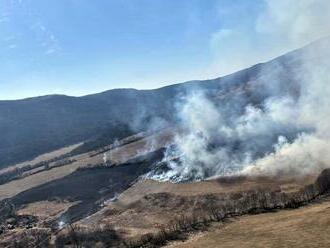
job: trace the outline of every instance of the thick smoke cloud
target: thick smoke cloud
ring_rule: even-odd
[[[276,175],[280,173],[297,175],[302,174],[315,173],[319,172],[322,168],[330,167],[330,108],[330,94],[330,62],[329,58],[330,40],[327,39],[315,44],[307,50],[305,54],[301,57],[302,63],[300,70],[300,88],[301,94],[299,98],[292,107],[297,114],[288,118],[294,121],[294,126],[308,126],[312,132],[303,132],[291,143],[284,143],[277,147],[275,151],[262,158],[260,158],[244,168],[243,173],[256,173]]]
[[[279,60],[274,61],[263,67],[253,82],[238,82],[227,94],[231,96],[226,97],[225,93],[217,93],[197,90],[187,95],[178,105],[178,111],[183,131],[177,135],[173,146],[169,147],[165,157],[169,169],[152,176],[157,179],[178,181],[203,179],[215,176],[237,174],[262,175],[304,175],[318,172],[322,169],[330,166],[330,39],[326,38],[306,47],[302,51],[293,53]],[[330,10],[330,1],[304,1],[267,1],[268,7],[267,12],[263,13],[258,24],[258,29],[267,28],[275,34],[285,35],[289,41],[297,44],[306,41],[306,36],[315,34],[315,38],[330,33],[328,26],[330,22],[329,14],[319,16],[325,9]],[[258,101],[252,101],[247,91],[251,92],[258,97]]]
[[[175,139],[175,146],[170,147],[167,152],[165,160],[169,163],[170,170],[154,177],[163,180],[172,180],[177,181],[202,179],[218,175],[228,175],[237,173],[247,169],[254,170],[251,166],[255,161],[259,161],[259,159],[268,157],[271,152],[275,152],[293,140],[298,139],[300,134],[312,129],[309,125],[305,125],[305,123],[296,123],[294,117],[299,115],[295,108],[295,103],[293,99],[285,97],[278,98],[272,97],[266,99],[259,107],[251,105],[241,106],[244,110],[242,115],[234,113],[225,108],[218,106],[211,100],[202,93],[194,93],[186,98],[182,107],[180,114],[184,131],[177,135]],[[178,157],[180,160],[171,160]]]
[[[219,18],[223,24],[210,36],[210,46],[214,59],[213,63],[209,69],[215,75],[222,75],[234,72],[260,62],[264,62],[295,49],[299,48],[328,35],[329,35],[330,1],[326,0],[262,0],[260,1],[240,1],[244,3],[238,5],[230,4],[235,7],[235,11],[226,11],[224,4],[219,3]],[[257,2],[259,7],[257,13],[259,14],[255,17],[255,13],[250,6],[255,6]]]
[[[328,24],[330,19],[330,2],[327,0],[265,0],[265,10],[260,15],[257,20],[255,30],[256,28],[257,33],[267,35],[272,41],[276,50],[276,45],[280,45],[282,52],[287,50],[301,47],[314,40],[319,39],[328,35],[330,29]]]

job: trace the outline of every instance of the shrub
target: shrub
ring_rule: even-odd
[[[98,242],[98,245],[103,245],[106,247],[111,247],[115,246],[120,242],[120,238],[116,231],[109,225],[102,227],[98,226],[91,229],[89,228],[85,228],[80,226],[70,225],[67,231],[64,233],[57,235],[55,243],[56,247],[63,247],[67,245],[72,245],[75,247],[94,247]]]
[[[20,233],[16,236],[14,240],[7,244],[0,244],[0,245],[4,245],[4,247],[17,248],[37,248],[35,247],[42,248],[46,248],[50,247],[50,242],[51,234],[50,230],[46,229],[41,229],[37,228],[39,229],[34,229],[26,230]]]
[[[322,172],[318,177],[315,183],[315,185],[318,190],[320,194],[325,194],[323,193],[329,192],[330,188],[330,169],[326,169],[322,171]]]

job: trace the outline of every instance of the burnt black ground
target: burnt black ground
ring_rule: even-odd
[[[112,167],[105,167],[103,166],[91,168],[80,169],[67,176],[30,189],[19,194],[10,199],[17,209],[26,204],[40,201],[57,199],[73,201],[80,201],[80,203],[68,209],[68,211],[62,215],[60,219],[69,222],[75,221],[87,216],[97,211],[103,201],[111,198],[127,189],[130,185],[142,175],[150,171],[153,165],[162,159],[164,150],[162,149],[156,151],[129,161],[123,164]]]

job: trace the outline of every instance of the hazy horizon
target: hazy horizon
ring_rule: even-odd
[[[0,51],[1,57],[0,100],[13,100],[53,94],[81,96],[119,88],[152,89],[187,81],[209,79],[227,75],[258,63],[267,61],[311,42],[329,34],[326,20],[329,16],[330,4],[322,0],[310,1],[304,0],[297,3],[292,0],[273,1],[269,0],[246,1],[242,0],[180,1],[169,0],[149,1],[106,1],[98,0],[91,3],[86,0],[78,1],[72,0],[51,1],[9,0],[0,5]]]

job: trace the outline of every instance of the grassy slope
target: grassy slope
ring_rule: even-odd
[[[223,201],[222,198],[229,194],[233,194],[250,190],[262,189],[272,191],[289,192],[298,190],[314,181],[316,176],[310,176],[303,178],[284,178],[280,179],[268,178],[255,178],[231,179],[223,180],[219,179],[200,182],[175,184],[168,182],[158,182],[150,180],[143,180],[139,181],[120,195],[118,201],[109,204],[105,208],[93,215],[81,221],[80,224],[86,225],[97,224],[95,225],[110,223],[123,231],[127,237],[156,232],[160,226],[165,225],[179,217],[183,214],[190,214],[199,209],[206,209],[214,198],[219,202]]]
[[[330,241],[329,237],[330,227],[330,198],[321,203],[314,204],[295,210],[285,210],[274,213],[269,213],[242,217],[228,224],[215,224],[210,231],[194,235],[187,242],[178,242],[165,246],[168,248],[212,248],[216,247],[227,248],[233,248],[240,247],[244,248],[269,247],[295,247],[299,248],[322,247],[330,247]]]
[[[90,157],[88,153],[86,153],[71,157],[77,161],[74,163],[44,171],[21,179],[15,180],[0,186],[0,200],[12,197],[19,193],[41,185],[57,179],[59,179],[69,175],[77,169],[89,165],[95,165],[103,163],[103,153],[93,157]],[[121,163],[133,158],[138,155],[142,155],[148,152],[156,150],[162,147],[171,140],[172,135],[170,131],[167,130],[142,139],[111,150],[109,153],[112,160],[117,163]],[[38,157],[35,162],[39,162],[44,159],[47,160],[53,157],[53,153],[59,155],[63,154],[58,152],[51,153]],[[34,164],[34,162],[21,163],[19,166],[23,166],[27,164]],[[71,146],[71,149],[75,148],[77,146]]]

